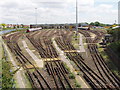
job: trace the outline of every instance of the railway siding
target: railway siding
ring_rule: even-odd
[[[24,73],[23,69],[22,69],[20,70],[16,73],[14,74],[14,78],[16,81],[16,87],[22,88],[26,88],[30,87],[29,83],[27,83],[23,80],[26,80],[24,76],[23,77]],[[14,71],[18,69],[19,67],[16,63],[13,57],[12,56],[12,55],[7,46],[4,42],[2,38],[1,37],[0,35],[0,39],[4,47],[8,54],[8,60],[10,60],[13,66],[13,69]]]
[[[66,65],[70,68],[70,72],[74,73],[76,81],[81,85],[81,88],[90,88],[90,86],[89,85],[85,83],[84,79],[79,75],[76,74],[78,74],[75,70],[73,66],[72,66],[70,62],[66,57],[64,51],[61,50],[58,46],[53,37],[52,41],[53,39],[53,43],[56,49],[59,53],[59,56],[64,63],[66,63]]]
[[[97,68],[99,65],[100,70],[99,71],[100,75],[97,73],[86,64],[84,59],[83,59],[79,53],[75,52],[66,52],[66,54],[71,61],[73,61],[84,74],[84,78],[85,78],[88,83],[89,81],[90,86],[94,88],[117,88],[119,87],[119,83],[110,73],[106,72],[105,67],[106,69],[106,66],[102,57],[100,57],[102,56],[98,54],[96,44],[97,43],[101,40],[101,38],[104,34],[105,33],[95,31],[91,31],[91,32],[96,34],[96,37],[92,39],[91,38],[91,37],[88,32],[84,31],[79,32],[83,34],[85,35],[83,36],[87,37],[86,39],[88,44],[88,48],[90,52],[90,53],[94,58],[91,59],[96,59],[96,62],[98,63],[95,64]],[[69,35],[64,33],[63,32],[62,37],[59,37],[55,39],[56,41],[56,42],[60,48],[64,51],[65,50],[74,50],[76,49],[72,46],[70,38],[69,37],[68,39]],[[108,67],[107,70],[109,71]],[[92,61],[91,61],[91,62],[95,63]],[[95,69],[98,70],[98,69],[99,68]],[[114,78],[111,78],[112,77]]]
[[[72,84],[75,84],[73,83],[74,79],[69,79],[68,77],[69,73],[68,72],[64,66],[62,61],[59,59],[58,54],[56,51],[56,49],[55,49],[51,40],[51,37],[55,35],[56,34],[53,34],[57,32],[51,30],[48,30],[44,31],[40,31],[39,34],[37,34],[35,35],[35,33],[31,34],[31,33],[27,35],[27,37],[33,45],[36,48],[40,55],[42,59],[45,63],[45,67],[44,68],[53,80],[53,84],[54,84],[55,84],[56,88],[69,88],[71,89],[75,87],[76,86]],[[54,86],[52,84],[52,86],[53,88]],[[37,35],[39,36],[35,36]],[[39,83],[40,85],[40,82]]]
[[[74,81],[74,79],[71,79],[71,74],[64,64],[65,63],[70,67],[70,71],[74,73],[72,74],[75,75],[76,81],[80,83],[81,87],[88,88],[90,84],[90,86],[94,88],[115,88],[119,86],[119,82],[116,78],[110,71],[106,65],[103,58],[102,57],[97,50],[98,48],[96,44],[97,43],[99,42],[103,33],[94,31],[91,31],[91,33],[95,33],[96,35],[97,36],[92,39],[87,30],[87,33],[82,31],[81,33],[86,37],[88,48],[90,52],[91,58],[92,56],[91,62],[95,64],[96,66],[96,70],[99,72],[96,72],[91,68],[89,66],[90,63],[85,63],[86,61],[81,55],[75,48],[72,44],[71,42],[71,38],[69,38],[73,35],[71,31],[57,30],[45,30],[47,31],[41,30],[43,31],[27,33],[26,36],[18,32],[7,36],[2,38],[7,41],[8,48],[9,47],[14,54],[16,58],[19,62],[21,66],[23,69],[21,67],[20,71],[24,69],[25,72],[31,82],[32,86],[32,87],[44,89],[46,88],[50,89],[54,87],[58,89],[58,88],[63,89],[67,88],[71,89],[78,86]],[[29,46],[27,42],[22,39],[21,40],[22,48],[18,41],[20,37],[24,36],[24,40],[27,36],[27,38],[34,47],[34,51],[38,53],[42,60],[38,59],[34,53],[31,48],[32,47],[28,48]],[[39,68],[35,67],[38,65],[44,66],[46,67]],[[84,81],[84,79],[89,83],[89,84],[88,86]],[[76,72],[77,68],[73,67],[75,65],[78,69]],[[73,61],[74,65],[70,63]],[[35,61],[41,63],[35,63]],[[25,52],[22,50],[25,49]],[[85,78],[83,79],[81,77]],[[22,79],[23,78],[19,79],[22,80]],[[17,68],[17,63],[16,66]],[[31,67],[33,68],[28,68]],[[44,61],[44,65],[43,64]]]
[[[88,44],[88,48],[92,58],[97,70],[98,70],[99,74],[99,75],[103,80],[104,82],[105,80],[105,85],[103,86],[106,86],[108,88],[119,88],[120,83],[117,79],[111,72],[107,66],[105,62],[105,61],[101,55],[98,51],[98,48],[96,43],[100,42],[101,39],[104,34],[103,32],[92,31],[88,31],[95,34],[97,36],[91,41],[90,37],[88,40],[87,37],[89,34],[88,35],[87,31],[83,31],[84,33],[82,34],[86,37]]]

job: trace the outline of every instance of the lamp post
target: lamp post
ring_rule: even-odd
[[[118,31],[116,27],[116,42],[118,39]],[[114,25],[117,26],[117,22],[116,19]]]
[[[36,20],[35,19],[36,23],[36,29],[37,27],[37,8],[35,8],[35,13],[36,13],[35,18]]]
[[[115,26],[117,23],[116,22],[118,21],[115,20]]]
[[[77,39],[78,27],[78,5],[77,0],[76,1],[76,41]]]

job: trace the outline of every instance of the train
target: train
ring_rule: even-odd
[[[26,33],[30,32],[37,31],[42,29],[42,27],[38,27],[40,28],[33,28],[27,29]]]
[[[83,30],[90,30],[90,27],[78,27],[78,29]]]

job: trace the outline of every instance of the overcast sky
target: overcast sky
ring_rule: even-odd
[[[24,24],[31,24],[35,23],[35,8],[37,8],[37,19],[38,23],[48,24],[49,23],[75,23],[75,0],[1,0],[0,3],[0,23],[6,23],[13,24],[17,23],[19,24],[23,23]],[[78,12],[79,16],[78,21],[81,22],[90,22],[99,21],[103,23],[107,23],[111,24],[115,22],[115,20],[118,20],[118,1],[120,0],[78,0]]]

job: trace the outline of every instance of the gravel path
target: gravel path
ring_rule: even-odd
[[[85,52],[85,51],[83,43],[83,38],[82,34],[78,34],[80,35],[79,44],[80,52]]]
[[[26,42],[23,40],[22,42],[24,47],[28,53],[36,63],[38,67],[43,68],[44,65],[43,60],[39,59],[28,47]]]

